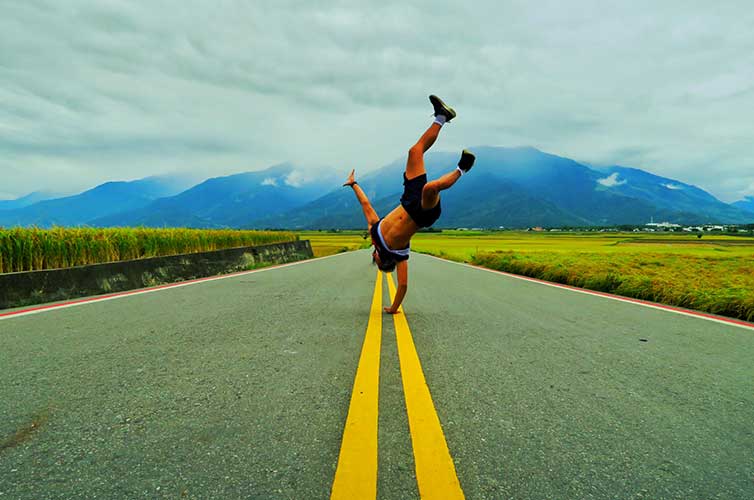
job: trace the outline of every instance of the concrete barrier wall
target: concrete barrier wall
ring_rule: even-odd
[[[63,269],[0,274],[0,309],[4,309],[135,289],[168,283],[246,270],[267,265],[291,262],[313,257],[309,240],[250,247],[245,247],[208,252],[178,255],[92,265]]]

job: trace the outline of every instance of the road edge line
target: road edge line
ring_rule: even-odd
[[[177,288],[226,279],[304,264],[344,255],[348,252],[331,255],[282,264],[278,264],[257,269],[201,278],[156,286],[152,287],[109,294],[67,301],[59,303],[38,306],[4,313],[0,312],[0,321],[20,317],[90,304],[161,291],[169,289]]]
[[[733,318],[726,318],[698,311],[689,310],[678,307],[628,297],[552,282],[479,266],[463,262],[459,262],[439,257],[429,254],[421,254],[428,257],[436,259],[441,261],[495,274],[503,275],[508,277],[552,287],[571,291],[588,295],[601,297],[609,299],[682,315],[689,317],[705,320],[754,331],[754,324]]]

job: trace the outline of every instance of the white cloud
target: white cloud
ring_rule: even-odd
[[[295,170],[286,176],[284,181],[286,185],[293,187],[299,187],[311,181],[310,175],[299,170]]]
[[[752,193],[754,146],[751,140],[750,109],[754,109],[754,10],[743,0],[717,4],[676,0],[604,3],[599,1],[487,2],[468,8],[461,4],[358,2],[291,2],[223,0],[220,8],[212,2],[163,1],[99,2],[95,0],[6,0],[0,20],[0,174],[4,192],[17,195],[40,189],[68,192],[114,178],[126,179],[176,171],[200,173],[206,177],[262,168],[285,161],[342,168],[344,176],[353,164],[366,171],[401,157],[428,124],[427,93],[441,94],[460,114],[444,131],[435,148],[446,151],[482,144],[511,146],[528,145],[590,163],[634,166],[701,187],[728,201]],[[463,27],[437,33],[440,26]]]
[[[627,180],[618,180],[619,174],[615,172],[605,178],[599,179],[598,178],[597,182],[602,185],[608,187],[620,186],[627,183]]]
[[[669,183],[665,183],[667,184],[662,184],[662,186],[668,189],[673,190],[683,190],[683,186],[682,186],[675,184]]]
[[[261,185],[266,186],[277,186],[277,181],[274,177],[269,177],[264,179],[261,183]]]

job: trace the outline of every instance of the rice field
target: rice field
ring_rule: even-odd
[[[100,263],[188,253],[193,253],[246,246],[251,246],[297,240],[296,234],[289,232],[218,230],[119,228],[106,229],[86,228],[54,228],[49,230],[20,228],[0,229],[0,273],[28,271],[61,268]]]
[[[445,231],[441,233],[419,233],[412,239],[412,250],[508,272],[565,284],[747,320],[754,321],[754,239],[750,236],[732,236],[705,234],[701,239],[692,234],[658,233],[550,233]],[[327,237],[323,235],[318,242],[321,252],[328,250]],[[349,246],[345,235],[341,235],[337,245]],[[354,234],[353,248],[357,244]]]
[[[319,257],[365,248],[371,246],[371,238],[368,237],[364,238],[366,231],[339,231],[335,232],[323,231],[304,231],[296,233],[301,240],[310,240],[314,256]]]

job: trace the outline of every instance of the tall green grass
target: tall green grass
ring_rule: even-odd
[[[561,254],[544,252],[523,254],[506,251],[492,253],[479,253],[470,260],[476,265],[554,282],[726,316],[754,322],[754,265],[751,261],[735,257],[710,258],[697,256],[648,253],[642,254],[601,254],[597,253]]]
[[[208,251],[245,246],[252,246],[297,240],[297,235],[289,232],[218,230],[123,228],[102,229],[90,228],[55,228],[48,230],[33,228],[0,229],[0,273],[62,268],[91,264]]]

